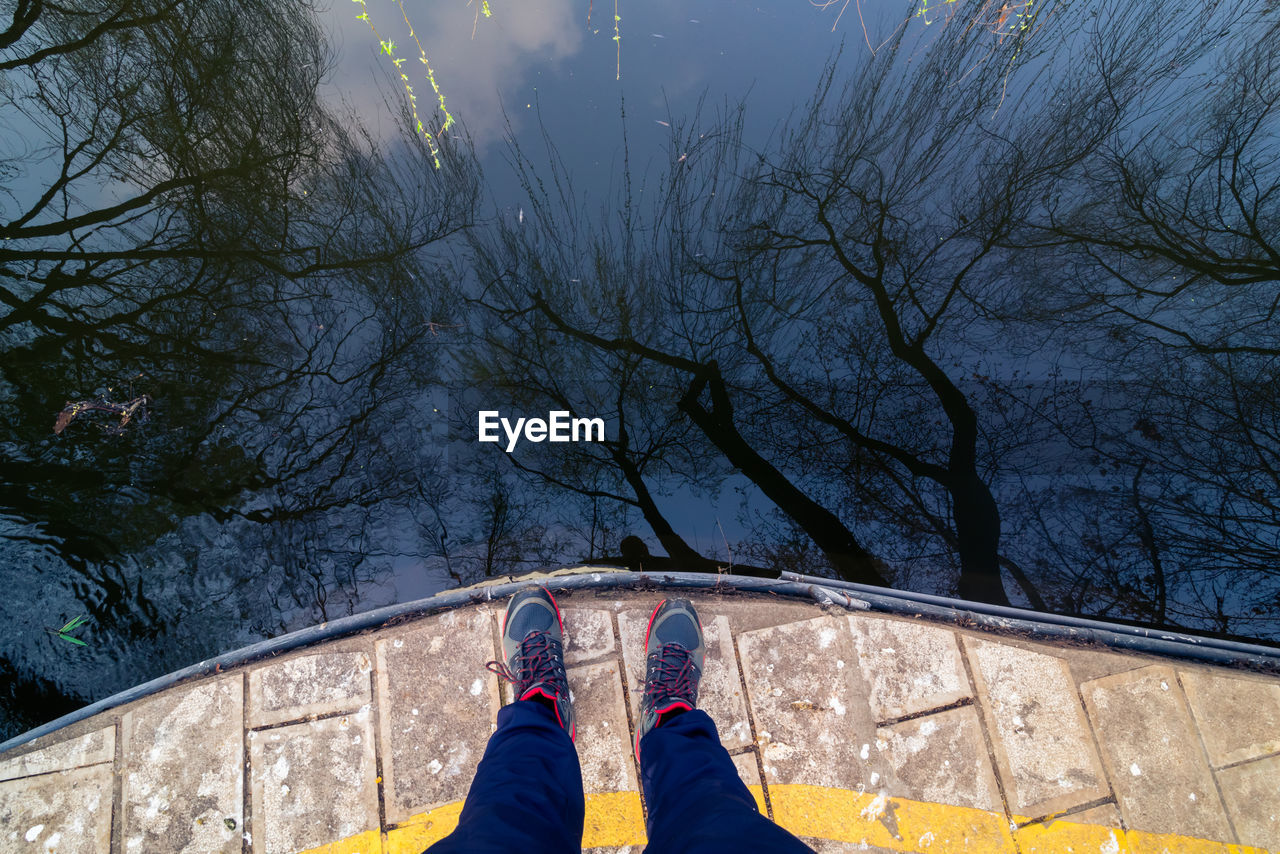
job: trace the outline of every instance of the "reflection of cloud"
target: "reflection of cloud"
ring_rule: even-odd
[[[499,90],[509,93],[524,87],[532,65],[561,60],[579,51],[582,40],[582,11],[574,0],[544,0],[540,3],[491,1],[492,17],[476,19],[475,7],[481,0],[434,0],[404,0],[404,7],[427,56],[451,114],[466,127],[480,149],[500,139],[503,132]],[[330,87],[356,109],[359,116],[380,136],[390,136],[391,126],[384,98],[402,99],[404,89],[388,87],[387,76],[400,83],[387,56],[377,56],[378,40],[365,22],[356,20],[360,5],[337,0],[325,14],[337,57]],[[424,121],[435,103],[435,96],[397,3],[381,1],[367,4],[381,38],[394,41],[397,56],[407,58],[402,67],[413,85]]]

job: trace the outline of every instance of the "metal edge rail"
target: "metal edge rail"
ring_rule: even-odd
[[[1010,631],[1041,638],[1091,643],[1138,652],[1199,661],[1204,663],[1253,667],[1280,672],[1280,648],[1263,645],[1071,616],[948,598],[930,594],[891,590],[832,579],[818,579],[784,570],[780,580],[813,583],[858,598],[873,610],[899,614],[914,612],[918,616],[955,623],[975,624],[992,629]]]
[[[719,574],[676,572],[634,572],[611,566],[567,568],[570,574],[528,576],[506,582],[450,590],[422,599],[391,605],[312,626],[206,659],[117,693],[0,743],[1,754],[98,714],[151,695],[188,680],[204,677],[303,647],[383,626],[398,617],[421,616],[507,597],[535,580],[554,591],[605,589],[686,589],[713,592],[757,592],[803,599],[848,610],[875,611],[1019,633],[1037,638],[1069,640],[1223,665],[1247,666],[1280,672],[1280,650],[1257,645],[1223,641],[996,606],[856,584],[786,572],[778,579]]]

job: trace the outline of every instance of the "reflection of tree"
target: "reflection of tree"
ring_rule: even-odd
[[[761,153],[746,150],[737,119],[676,126],[667,173],[651,215],[637,214],[625,189],[616,219],[587,226],[560,163],[542,175],[517,151],[534,211],[527,222],[509,222],[479,250],[483,305],[506,326],[486,329],[487,346],[505,351],[511,399],[607,413],[632,436],[635,395],[621,366],[634,364],[658,399],[643,423],[692,427],[690,443],[751,480],[846,578],[921,583],[919,563],[933,566],[929,587],[949,588],[936,574],[953,567],[962,596],[1003,602],[1005,574],[1034,605],[1220,628],[1227,614],[1273,609],[1274,589],[1248,585],[1280,550],[1271,532],[1274,459],[1266,384],[1274,381],[1273,344],[1265,338],[1275,295],[1255,285],[1274,282],[1274,157],[1271,149],[1275,23],[1252,3],[1168,27],[1142,11],[1104,4],[1097,31],[1077,17],[1046,21],[1013,61],[988,62],[991,34],[953,19],[931,43],[903,35],[857,67],[843,86],[828,75],[814,101]],[[1152,123],[1188,91],[1184,70],[1203,66],[1215,45],[1252,43],[1261,28],[1269,35],[1262,45],[1229,56],[1220,104],[1190,104],[1203,130],[1180,136]],[[600,489],[602,472],[624,483],[626,467],[597,450],[573,449],[573,460],[597,457],[585,470],[516,461],[554,485],[635,505],[637,490]],[[1221,361],[1198,363],[1193,395],[1177,404],[1171,366],[1208,346]],[[1217,288],[1212,328],[1171,310],[1199,288]],[[1044,384],[1053,363],[1088,364],[1085,383]],[[1208,568],[1212,550],[1234,537],[1238,559],[1228,571]],[[659,450],[642,482],[663,483],[659,460],[682,459],[683,450]],[[1089,467],[1082,450],[1111,462],[1086,483],[1070,479]],[[1150,448],[1178,407],[1178,439]],[[1221,430],[1233,436],[1230,450],[1212,445]],[[1054,457],[1064,455],[1070,472],[1054,475]],[[1200,471],[1213,488],[1194,488]],[[659,513],[654,533],[668,538]]]
[[[1046,190],[1046,204],[1032,211],[1010,245],[1024,247],[1029,298],[1043,329],[1046,319],[1065,358],[1089,376],[1090,391],[1033,402],[1027,409],[1091,463],[1088,475],[1072,492],[1054,496],[1097,518],[1096,528],[1047,573],[1061,580],[1079,573],[1068,565],[1106,564],[1123,614],[1245,633],[1275,633],[1280,594],[1280,515],[1275,504],[1280,445],[1274,388],[1280,347],[1274,325],[1280,264],[1275,235],[1280,216],[1276,150],[1280,31],[1274,18],[1251,9],[1241,10],[1248,28],[1220,32],[1222,51],[1213,64],[1178,56],[1154,65],[1139,85],[1107,67],[1099,77],[1116,98],[1121,120],[1106,130],[1101,145]]]
[[[0,54],[0,108],[13,135],[0,148],[4,195],[0,212],[0,345],[5,408],[0,500],[5,512],[36,526],[31,547],[56,548],[78,581],[59,580],[96,611],[97,625],[144,640],[172,630],[170,667],[230,642],[235,626],[197,636],[201,612],[251,611],[265,597],[294,602],[303,620],[327,613],[371,570],[352,567],[378,550],[361,541],[379,507],[409,500],[416,478],[400,448],[421,444],[420,394],[432,380],[439,345],[430,323],[448,320],[431,248],[468,224],[476,196],[475,175],[456,143],[442,149],[446,169],[430,169],[430,153],[411,131],[386,146],[343,124],[316,99],[329,56],[309,5],[266,1],[116,0],[77,4],[19,3]],[[52,418],[70,401],[130,399],[146,394],[153,417],[111,436],[79,417],[55,438]],[[207,598],[216,581],[245,573],[244,558],[203,542],[252,526],[265,559],[253,567],[265,575]],[[112,555],[128,555],[124,583],[155,598],[160,610],[137,608],[114,580]],[[311,552],[271,559],[304,536]]]

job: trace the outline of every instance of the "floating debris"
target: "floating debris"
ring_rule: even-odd
[[[108,433],[119,435],[133,419],[142,424],[148,420],[147,406],[152,400],[145,394],[130,401],[119,403],[112,402],[104,399],[68,402],[62,411],[57,415],[53,429],[55,434],[61,434],[76,417],[86,412],[106,412],[120,415],[120,422],[116,425],[104,425],[103,430]]]

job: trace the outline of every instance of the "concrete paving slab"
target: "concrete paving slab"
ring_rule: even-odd
[[[127,854],[146,852],[238,852],[242,850],[243,814],[244,715],[243,678],[238,674],[163,692],[123,715],[123,814],[124,850]]]
[[[570,666],[602,658],[613,653],[615,649],[615,643],[611,615],[607,610],[576,608],[564,608],[561,613],[565,638],[564,645],[564,656],[566,665]]]
[[[761,782],[756,753],[752,751],[732,755],[731,758],[740,777],[747,786],[760,786]]]
[[[493,728],[499,704],[497,677],[485,670],[485,663],[496,658],[492,608],[476,607],[428,617],[410,630],[389,631],[378,638],[375,648],[378,720],[384,781],[384,803],[387,821],[395,823],[440,804],[464,799]]]
[[[0,781],[80,767],[113,761],[115,749],[115,727],[111,726],[95,730],[79,737],[60,742],[29,753],[0,762]]]
[[[371,702],[371,656],[366,652],[322,652],[282,660],[249,671],[249,720],[251,726],[258,727],[296,720],[311,715],[322,715],[354,711]]]
[[[575,712],[577,731],[575,742],[582,770],[584,793],[638,791],[626,706],[623,695],[620,668],[616,660],[572,668],[567,673]]]
[[[883,773],[883,763],[870,753],[875,731],[868,706],[851,684],[852,665],[840,669],[838,661],[853,662],[853,646],[844,620],[826,616],[740,634],[737,639],[767,784],[798,783],[855,790],[867,785],[872,773]]]
[[[857,663],[868,686],[871,709],[877,721],[886,721],[944,706],[972,696],[955,634],[947,629],[918,622],[885,619],[861,615],[847,617],[857,653]]]
[[[1123,817],[1130,828],[1157,833],[1174,833],[1222,841],[1233,841],[1225,813],[1173,668],[1156,665],[1084,683],[1082,692]]]
[[[1280,751],[1280,684],[1249,679],[1207,670],[1180,670],[1178,674],[1203,739],[1210,763],[1214,767],[1246,761]]]
[[[976,710],[971,705],[949,710],[880,728],[876,735],[876,747],[884,753],[895,771],[894,795],[922,801],[1003,812],[1003,806]]]
[[[1012,810],[1016,816],[1037,817],[1064,810],[1106,797],[1109,792],[1068,664],[1056,657],[966,635],[964,643],[995,752],[997,769]]]
[[[249,733],[252,825],[252,842],[254,854],[289,854],[326,845],[368,831],[379,830],[378,802],[372,714],[368,706],[352,714]]]
[[[747,787],[752,790],[752,794],[756,801],[758,811],[762,815],[768,816],[768,809],[763,796],[762,785],[756,751],[749,751],[745,753],[731,755],[732,760],[740,778]]]
[[[729,619],[725,616],[699,613],[707,653],[699,689],[698,706],[707,712],[715,722],[721,743],[729,750],[750,745],[752,741],[736,656],[734,652]],[[652,611],[652,606],[647,610],[629,610],[618,614],[619,633],[626,670],[633,719],[638,718],[645,678],[646,657],[644,647],[645,634]]]
[[[1217,779],[1228,811],[1241,844],[1280,850],[1280,756],[1274,756],[1217,771]]]
[[[109,854],[112,817],[113,772],[110,765],[98,765],[0,783],[0,850],[3,854],[35,852],[65,854]]]

